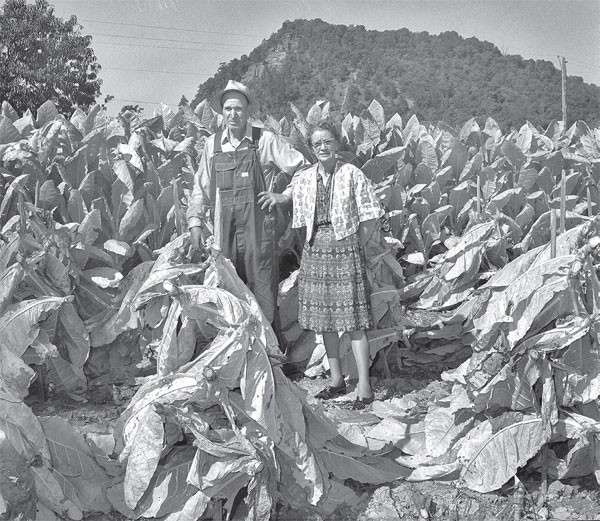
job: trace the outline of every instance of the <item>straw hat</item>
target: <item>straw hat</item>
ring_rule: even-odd
[[[210,103],[211,108],[216,112],[222,114],[223,103],[222,100],[224,95],[230,92],[238,92],[245,96],[248,101],[248,111],[249,115],[255,114],[258,110],[259,106],[258,102],[247,87],[241,83],[230,79],[225,88],[217,93],[211,100]]]

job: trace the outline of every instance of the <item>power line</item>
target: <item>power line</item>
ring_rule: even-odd
[[[149,28],[157,29],[174,30],[188,32],[200,33],[215,34],[231,36],[254,37],[262,38],[261,35],[244,34],[212,31],[208,31],[193,29],[188,29],[177,27],[158,26],[150,25],[138,24],[119,22],[113,22],[97,20],[83,19],[78,19],[78,21],[116,25]]]
[[[155,48],[161,49],[178,50],[186,50],[208,52],[230,54],[233,50],[225,50],[209,49],[194,47],[195,48],[188,47],[166,46],[162,46],[148,45],[128,43],[108,42],[95,41],[94,45],[98,44],[105,45],[112,45],[130,47]]]
[[[183,43],[189,43],[211,45],[215,45],[233,47],[238,47],[247,48],[247,45],[233,44],[229,44],[214,42],[193,41],[176,39],[172,39],[149,37],[143,37],[124,35],[115,34],[95,33],[96,36],[101,36],[122,38],[144,40],[163,41]]]
[[[124,99],[116,98],[112,98],[108,101],[117,101],[135,103],[141,103],[145,104],[158,105],[163,104],[169,106],[177,106],[179,105],[160,102],[149,101],[137,100]]]
[[[202,75],[206,75],[206,73],[197,73],[181,71],[169,71],[159,70],[143,69],[125,68],[107,67],[103,67],[102,70],[115,70],[133,72],[139,72],[160,73],[171,74],[192,75],[197,76]]]
[[[572,59],[569,59],[566,61],[570,62],[575,63],[585,68],[589,68],[593,70],[599,70],[599,66],[590,63]]]

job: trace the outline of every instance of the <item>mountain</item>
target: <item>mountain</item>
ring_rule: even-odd
[[[505,55],[491,43],[472,38],[464,38],[452,31],[436,35],[404,29],[385,31],[366,30],[364,26],[333,25],[318,19],[288,21],[275,33],[247,55],[222,65],[214,76],[199,86],[192,107],[209,98],[231,79],[242,81],[252,88],[261,102],[261,111],[279,117],[291,114],[289,102],[294,103],[304,114],[317,100],[326,99],[343,113],[360,113],[374,98],[380,102],[389,117],[396,111],[404,118],[416,113],[420,121],[443,121],[456,127],[472,117],[492,117],[505,128],[519,127],[527,120],[544,128],[553,120],[561,120],[561,72],[548,60],[525,60],[517,55]],[[591,125],[600,124],[600,87],[584,83],[581,77],[571,76],[567,78],[567,105],[568,123],[582,119]]]

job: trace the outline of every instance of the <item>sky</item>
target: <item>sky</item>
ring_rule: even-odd
[[[527,59],[545,59],[559,67],[558,56],[565,56],[568,75],[581,76],[586,82],[600,85],[600,0],[48,0],[58,17],[67,18],[74,13],[82,27],[81,33],[93,36],[92,45],[102,69],[102,96],[111,95],[115,98],[107,104],[109,115],[117,114],[124,104],[137,104],[144,108],[144,115],[151,116],[157,104],[162,103],[176,107],[183,94],[191,102],[201,83],[213,75],[221,64],[248,53],[278,30],[286,20],[319,18],[332,24],[361,25],[370,30],[389,30],[406,28],[414,32],[427,31],[430,35],[453,30],[465,38],[473,37],[491,42],[506,54],[518,54]]]

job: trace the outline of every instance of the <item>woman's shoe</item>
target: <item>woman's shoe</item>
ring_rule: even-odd
[[[336,397],[342,395],[346,394],[346,383],[342,382],[339,386],[329,386],[324,389],[315,395],[315,399],[316,398],[324,400],[328,400]]]
[[[353,402],[352,406],[352,410],[361,410],[365,408],[367,406],[373,403],[374,399],[374,392],[370,397],[366,398],[361,398],[357,397],[355,401]]]

